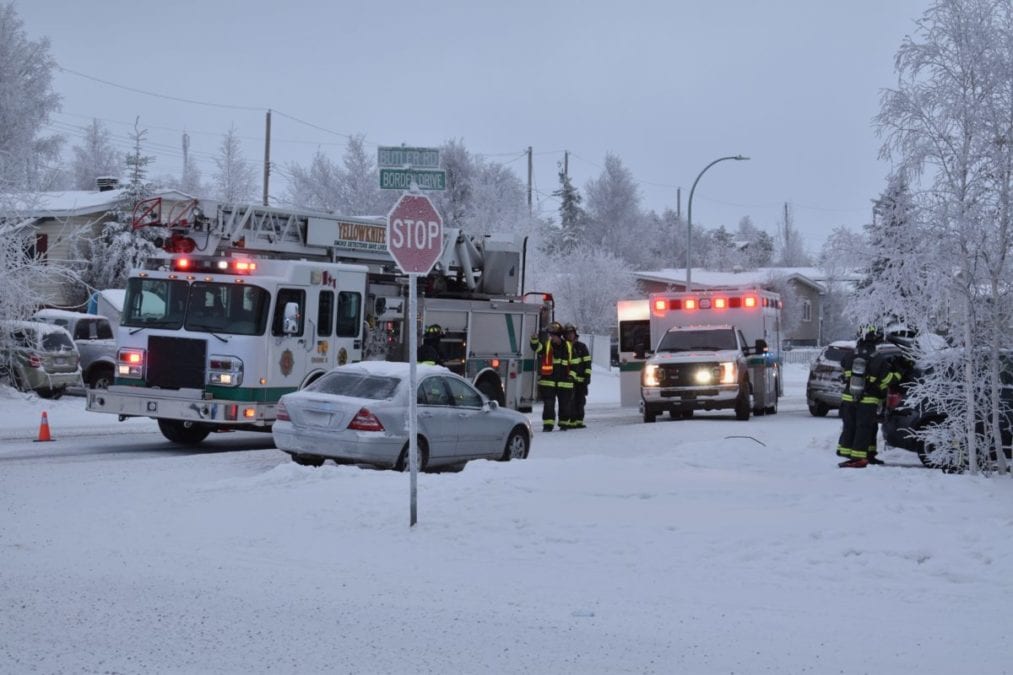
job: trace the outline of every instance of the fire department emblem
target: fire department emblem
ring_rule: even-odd
[[[348,354],[346,349],[343,347],[339,349],[338,356],[338,365],[345,365],[348,360]]]
[[[282,354],[279,363],[280,368],[283,375],[287,376],[291,373],[294,366],[294,358],[292,352],[286,349]]]

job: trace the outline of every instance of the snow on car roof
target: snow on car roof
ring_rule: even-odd
[[[51,308],[38,310],[33,317],[52,319],[65,319],[69,321],[82,318],[105,319],[107,318],[101,315],[78,312],[70,310],[66,310]]]
[[[363,361],[336,367],[339,369],[357,369],[364,370],[372,374],[393,377],[408,377],[410,364],[406,362],[372,361]],[[434,373],[447,373],[452,372],[442,366],[423,364],[417,364],[417,374],[420,375]]]
[[[64,328],[58,325],[37,321],[6,320],[1,322],[0,325],[9,330],[21,329],[24,330],[32,330],[42,334],[63,333],[70,337],[70,333]]]

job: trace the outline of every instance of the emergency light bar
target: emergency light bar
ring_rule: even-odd
[[[704,310],[721,311],[729,309],[755,309],[763,306],[776,308],[780,306],[780,301],[768,298],[761,298],[756,295],[750,294],[742,296],[693,297],[674,299],[656,298],[653,303],[653,310],[656,316],[662,316],[668,311],[693,311]]]
[[[180,257],[172,260],[171,266],[174,271],[189,272],[196,272],[200,271],[224,274],[248,274],[256,271],[256,263],[249,260],[222,258],[202,258]]]

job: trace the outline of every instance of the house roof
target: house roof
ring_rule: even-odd
[[[31,193],[22,200],[22,205],[17,208],[18,212],[25,216],[36,218],[62,218],[103,214],[115,209],[125,195],[126,190],[122,188],[106,191],[63,191]],[[183,201],[191,199],[191,196],[177,190],[164,190],[153,193],[151,197],[159,197],[171,201]]]
[[[776,276],[783,276],[789,279],[811,287],[821,293],[826,291],[825,280],[817,280],[803,272],[819,271],[815,268],[810,267],[800,268],[765,268],[733,272],[718,272],[694,268],[692,270],[692,283],[697,286],[707,287],[761,285],[766,283]],[[686,280],[685,268],[666,268],[661,270],[633,272],[636,279],[641,280],[684,285]]]

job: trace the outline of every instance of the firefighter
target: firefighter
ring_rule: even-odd
[[[845,459],[838,465],[846,468],[863,468],[870,464],[883,464],[877,457],[876,444],[879,410],[890,385],[901,378],[894,365],[893,355],[877,349],[884,339],[883,333],[877,326],[869,325],[860,330],[855,352],[842,359],[845,383],[840,414],[842,421],[842,432],[838,443],[837,454]]]
[[[570,366],[570,352],[568,344],[563,338],[563,326],[554,320],[547,326],[544,339],[537,334],[531,336],[530,342],[538,363],[538,378],[539,392],[543,405],[542,415],[543,431],[551,432],[557,423],[557,404],[558,406],[558,426],[560,430],[568,430],[572,415],[571,408],[575,382]]]
[[[582,429],[586,427],[584,420],[586,400],[591,377],[592,359],[590,352],[586,344],[579,340],[579,336],[576,327],[568,322],[564,327],[564,336],[570,346],[571,358],[571,369],[575,382],[572,406],[572,417],[570,421],[570,428]]]
[[[440,348],[441,341],[444,333],[441,327],[437,324],[432,324],[425,329],[423,336],[422,344],[419,348],[417,360],[418,364],[440,365],[444,365],[444,360]]]

